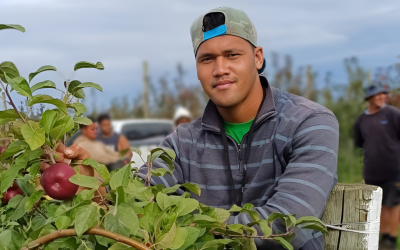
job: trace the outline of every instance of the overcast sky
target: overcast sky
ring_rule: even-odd
[[[362,66],[374,70],[378,67],[385,67],[399,62],[400,48],[400,1],[354,0],[350,1],[326,0],[283,0],[279,1],[265,0],[260,1],[218,0],[187,1],[171,0],[141,0],[0,0],[0,23],[9,24],[20,24],[26,28],[26,34],[12,30],[0,31],[0,61],[13,61],[24,78],[44,64],[56,66],[59,72],[47,72],[36,77],[33,82],[49,79],[60,85],[67,78],[95,82],[103,86],[105,92],[96,94],[98,108],[106,108],[111,100],[125,95],[132,97],[142,90],[142,61],[147,60],[152,81],[157,81],[159,77],[168,73],[171,79],[175,72],[176,63],[181,63],[187,72],[185,79],[188,83],[196,84],[197,80],[189,30],[193,20],[206,11],[221,6],[228,6],[244,10],[252,20],[258,30],[258,44],[264,48],[265,55],[275,51],[282,55],[291,54],[296,66],[309,64],[320,73],[319,79],[321,83],[325,72],[332,71],[332,81],[340,82],[347,80],[343,65],[343,58],[358,56]],[[100,61],[106,66],[104,71],[86,69],[73,73],[73,64],[82,60],[95,62]]]

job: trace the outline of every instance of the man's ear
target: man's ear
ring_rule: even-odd
[[[263,52],[263,48],[260,46],[254,49],[255,62],[256,66],[256,67],[258,70],[262,68],[264,60]]]

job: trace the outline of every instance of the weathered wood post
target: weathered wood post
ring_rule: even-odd
[[[331,193],[323,216],[322,221],[329,225],[333,225],[329,229],[329,235],[325,237],[325,250],[377,250],[379,241],[379,233],[382,193],[382,189],[380,187],[362,184],[337,184],[334,188]],[[345,229],[357,231],[359,232],[346,231],[334,229],[335,227],[339,229]]]

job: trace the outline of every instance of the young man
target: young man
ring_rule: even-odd
[[[337,181],[338,123],[333,113],[320,105],[298,96],[271,87],[264,76],[260,76],[258,71],[262,69],[264,60],[262,48],[257,46],[256,29],[246,14],[239,10],[224,7],[212,10],[196,19],[191,28],[191,33],[198,77],[205,92],[210,98],[203,116],[190,123],[181,124],[174,133],[166,138],[162,146],[171,148],[176,152],[175,169],[173,176],[153,177],[154,183],[172,186],[178,183],[191,182],[200,185],[202,195],[194,198],[208,205],[224,208],[229,208],[234,204],[242,205],[248,203],[254,204],[261,217],[266,217],[273,212],[295,214],[299,217],[307,215],[321,217],[331,190]],[[310,230],[299,230],[293,242],[295,249],[319,250],[323,248],[323,236]],[[240,214],[229,219],[226,223],[250,223],[250,217]],[[271,241],[258,241],[257,246],[261,249],[273,249]],[[166,167],[162,160],[155,162],[154,167]],[[273,230],[283,230],[280,224],[275,224]],[[147,170],[144,166],[140,171],[143,178]]]
[[[128,152],[125,154],[126,160],[125,159],[126,164],[129,162],[133,155],[132,151],[130,149],[130,145],[126,137],[117,133],[114,132],[113,129],[110,116],[107,114],[102,114],[98,116],[97,121],[98,125],[100,129],[100,133],[98,133],[97,140],[103,143],[108,146],[111,150],[118,152],[128,149]]]
[[[368,109],[362,114],[358,118],[355,125],[355,143],[357,147],[363,148],[364,154],[364,177],[366,184],[381,186],[383,190],[383,196],[381,213],[380,230],[382,234],[380,245],[380,249],[396,249],[396,243],[399,225],[400,182],[399,174],[400,158],[400,111],[392,106],[384,104],[387,98],[388,87],[378,82],[369,86],[365,90],[365,98],[369,103]]]
[[[241,205],[252,202],[261,218],[266,218],[271,212],[321,217],[331,190],[337,181],[338,123],[332,112],[321,106],[304,98],[271,87],[264,76],[259,76],[262,70],[264,60],[262,48],[257,46],[256,29],[246,14],[239,10],[223,7],[211,11],[201,16],[192,24],[191,33],[198,77],[204,90],[210,98],[203,115],[190,123],[181,124],[176,131],[165,139],[161,145],[172,149],[176,152],[175,170],[172,176],[152,177],[152,184],[162,184],[170,187],[179,183],[191,182],[200,185],[202,195],[193,197],[207,205],[224,208],[229,208],[235,204]],[[295,249],[312,250],[323,249],[323,237],[321,233],[306,229],[298,231],[292,243]],[[255,240],[259,249],[283,249],[272,241]],[[249,223],[251,219],[245,214],[229,217],[227,223]],[[154,168],[167,167],[162,160],[155,160]],[[281,224],[277,223],[273,225],[273,231],[284,230]],[[145,179],[146,167],[141,167],[139,175]]]

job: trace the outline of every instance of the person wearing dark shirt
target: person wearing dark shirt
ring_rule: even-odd
[[[382,237],[379,249],[396,249],[396,243],[398,232],[399,224],[400,180],[399,176],[400,156],[400,110],[392,106],[385,104],[389,90],[387,86],[379,82],[368,86],[365,90],[365,97],[369,104],[368,109],[362,114],[358,118],[355,125],[355,143],[357,147],[363,148],[364,154],[364,167],[363,172],[365,183],[382,187],[383,191],[383,195],[381,215],[381,229]]]
[[[113,129],[110,116],[107,114],[102,114],[98,116],[97,121],[99,127],[101,131],[98,134],[96,140],[100,141],[106,145],[110,149],[116,152],[120,152],[124,150],[129,149],[128,150],[125,155],[125,158],[124,163],[126,164],[129,162],[133,155],[132,151],[130,150],[130,146],[129,142],[126,137],[113,131]]]

